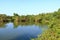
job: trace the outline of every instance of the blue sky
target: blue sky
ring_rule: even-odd
[[[41,13],[48,12],[52,12],[58,10],[60,7],[60,0],[0,0],[0,14],[13,15],[13,13],[18,13],[20,15],[30,15],[34,14],[35,15]]]

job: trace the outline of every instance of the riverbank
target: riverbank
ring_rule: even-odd
[[[59,33],[60,29],[60,8],[59,10],[54,12],[48,13],[45,14],[45,13],[40,14],[36,15],[29,15],[23,16],[25,15],[21,16],[17,15],[19,14],[14,13],[14,16],[8,16],[4,14],[0,14],[0,22],[7,22],[11,21],[12,22],[17,22],[15,23],[19,22],[23,22],[23,23],[27,22],[31,23],[29,22],[35,23],[39,23],[48,25],[48,28],[50,28],[46,31],[40,36],[38,36],[38,38],[32,40],[60,40],[60,31]]]

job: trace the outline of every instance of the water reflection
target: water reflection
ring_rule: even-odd
[[[42,24],[37,22],[13,22],[14,26],[14,27],[18,27],[19,25],[22,26],[32,25],[41,26],[46,26]]]
[[[32,38],[36,38],[38,34],[41,34],[42,32],[42,27],[36,25],[31,23],[25,23],[13,22],[15,23],[10,22],[2,25],[5,25],[3,26],[2,27],[1,29],[0,27],[0,40],[30,40]],[[3,28],[3,27],[4,27],[4,28]]]
[[[5,27],[6,22],[4,23],[5,22],[0,22],[0,28],[5,28],[6,26]]]

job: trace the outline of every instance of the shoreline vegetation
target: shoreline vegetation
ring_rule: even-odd
[[[27,22],[31,23],[30,22],[34,23],[47,24],[49,28],[49,29],[45,31],[42,35],[38,35],[38,38],[33,39],[35,38],[31,39],[34,40],[60,40],[60,9],[57,9],[59,10],[54,12],[48,13],[44,13],[36,15],[29,15],[23,16],[25,15],[21,16],[20,16],[16,13],[14,13],[14,16],[8,16],[4,14],[0,14],[0,23],[4,22],[2,23],[7,22],[15,22],[16,23],[23,22],[23,23]]]

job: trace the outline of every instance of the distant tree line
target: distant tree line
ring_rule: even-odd
[[[11,21],[12,22],[37,22],[45,24],[49,24],[50,21],[54,18],[60,19],[60,8],[59,10],[54,12],[48,13],[41,13],[37,15],[25,15],[27,16],[23,15],[21,16],[16,13],[14,13],[14,16],[8,16],[4,14],[0,14],[0,22],[7,22]]]

